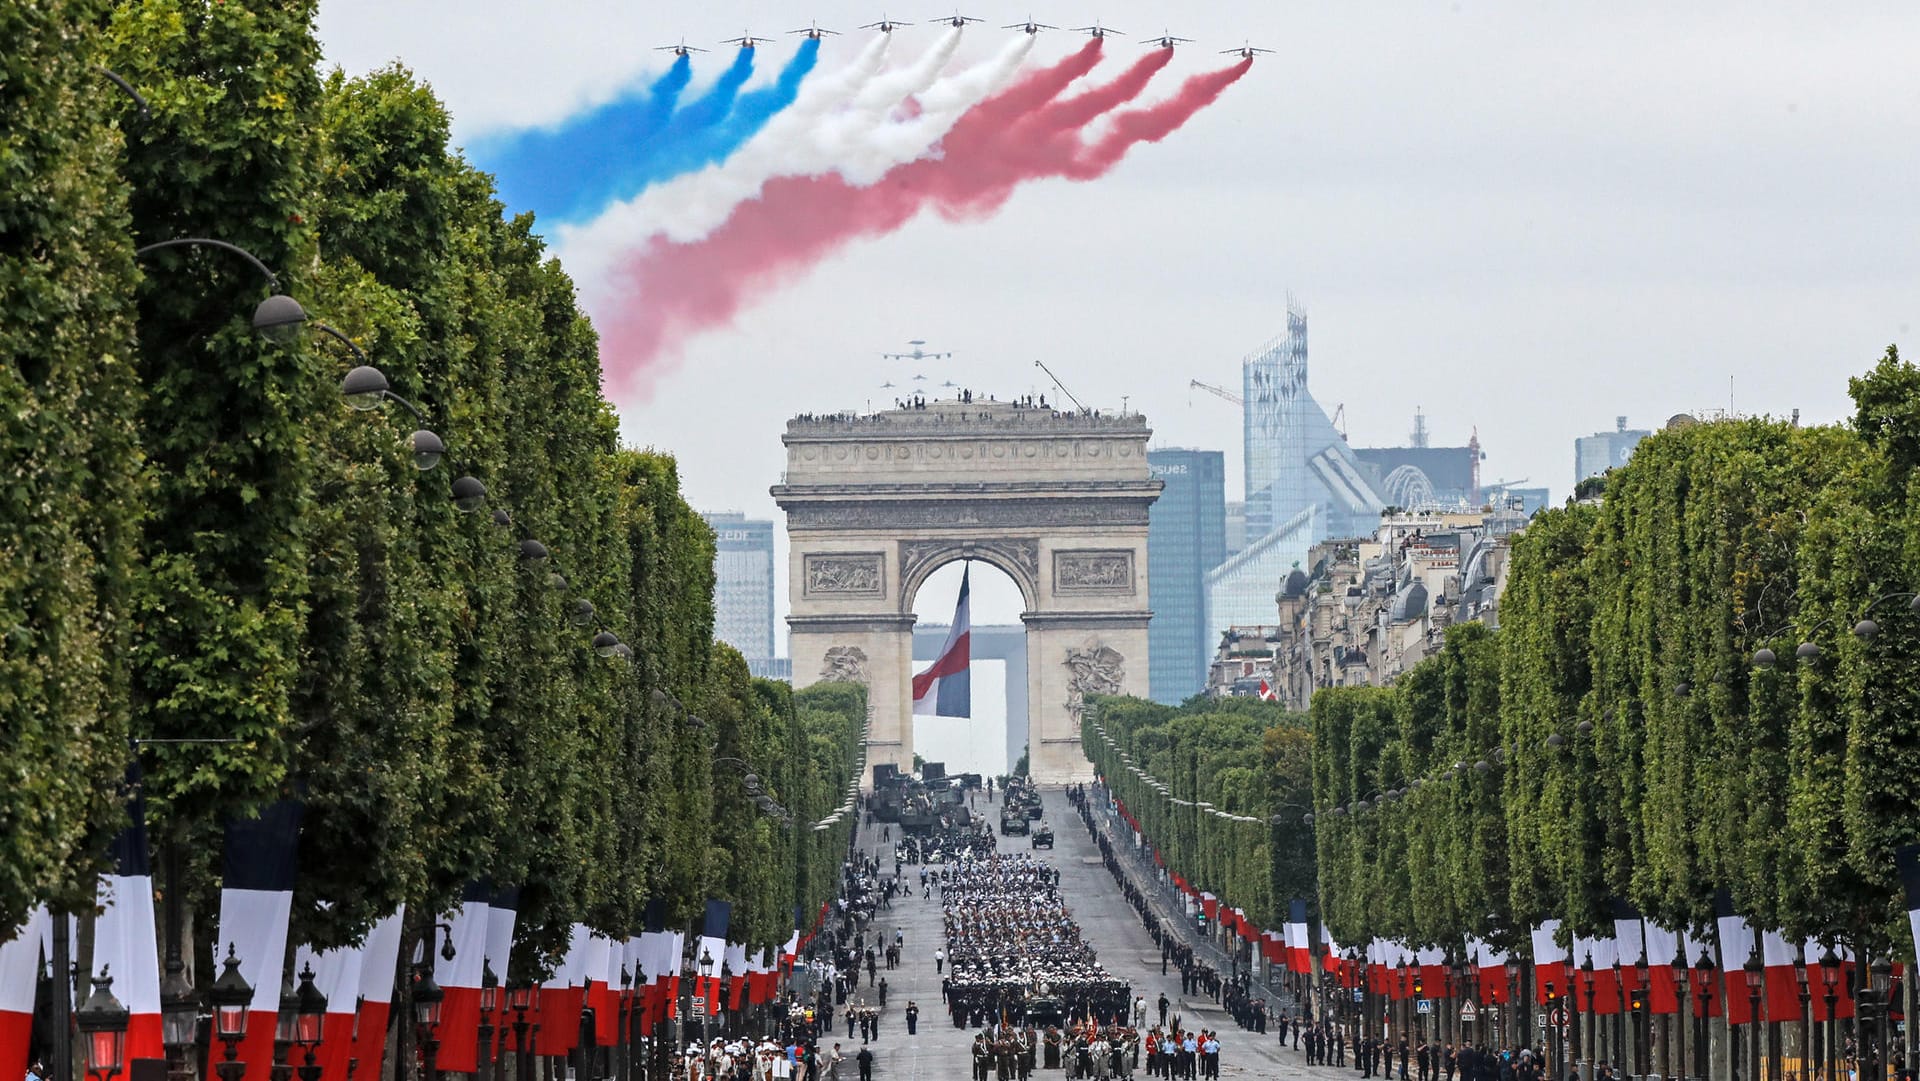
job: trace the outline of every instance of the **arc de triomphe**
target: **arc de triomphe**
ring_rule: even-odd
[[[787,472],[771,493],[788,518],[791,652],[796,687],[831,678],[865,682],[873,718],[869,762],[912,767],[912,601],[931,572],[954,560],[977,559],[999,568],[1017,583],[1025,603],[1031,774],[1044,784],[1084,780],[1092,773],[1080,750],[1078,715],[1083,692],[1146,694],[1148,673],[1147,511],[1163,486],[1149,475],[1146,452],[1150,432],[1144,417],[1067,414],[997,402],[944,401],[868,415],[795,418],[786,426]]]

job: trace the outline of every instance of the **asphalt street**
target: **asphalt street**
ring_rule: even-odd
[[[1044,791],[1045,821],[1054,827],[1056,848],[1038,854],[1060,870],[1062,896],[1105,968],[1123,977],[1152,1005],[1163,991],[1186,1023],[1216,1030],[1222,1045],[1221,1076],[1338,1081],[1351,1071],[1305,1066],[1301,1052],[1280,1049],[1275,1034],[1259,1037],[1237,1028],[1223,1010],[1206,998],[1182,998],[1177,971],[1161,976],[1159,951],[1102,864],[1098,851],[1061,789]],[[972,1032],[954,1027],[942,1004],[933,951],[944,944],[938,890],[929,901],[920,897],[917,866],[902,866],[902,877],[915,888],[878,914],[876,924],[890,938],[896,929],[904,933],[905,947],[900,969],[877,971],[888,983],[887,1001],[874,1049],[876,1079],[919,1081],[947,1081],[968,1076]],[[861,826],[858,842],[865,851],[879,854],[883,872],[892,869],[892,846],[880,840],[880,826]],[[852,1059],[861,1044],[857,1034],[849,1040],[843,1023],[831,1040],[822,1041],[823,1053],[837,1041],[848,1058],[841,1077],[855,1078]],[[902,1013],[910,1000],[920,1005],[919,1034],[908,1036]],[[1003,853],[1031,850],[1026,836],[998,839]],[[877,1004],[877,990],[863,974],[857,1001]],[[975,807],[997,822],[997,808],[979,795]]]

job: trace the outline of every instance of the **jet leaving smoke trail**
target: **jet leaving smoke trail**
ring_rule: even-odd
[[[819,38],[806,38],[772,84],[737,96],[730,110],[707,125],[689,130],[683,138],[663,138],[635,174],[641,183],[634,193],[674,176],[722,162],[763,129],[773,116],[795,103],[802,82],[817,63],[820,46]],[[750,54],[758,50],[743,48],[741,52]]]
[[[900,165],[873,187],[858,187],[837,176],[787,177],[769,183],[760,199],[742,205],[727,225],[697,244],[655,243],[629,263],[625,284],[639,302],[622,306],[604,325],[602,367],[616,392],[640,381],[664,353],[689,334],[728,323],[748,301],[796,275],[854,239],[894,231],[930,205],[951,220],[979,216],[996,210],[1021,182],[1051,176],[1085,181],[1111,168],[1133,144],[1161,139],[1215,99],[1251,66],[1247,63],[1188,79],[1169,101],[1116,116],[1112,131],[1089,146],[1073,130],[1050,126],[1087,115],[1098,104],[1110,109],[1128,101],[1166,59],[1145,58],[1110,83],[1061,103],[1039,91],[1049,87],[1056,96],[1069,82],[1062,77],[1078,56],[1038,73],[969,111],[943,144],[943,156]]]
[[[642,90],[630,91],[608,103],[551,128],[517,132],[480,139],[473,152],[475,159],[485,162],[496,178],[496,187],[502,200],[516,211],[531,210],[542,219],[579,217],[618,197],[625,166],[620,156],[608,154],[608,147],[641,147],[667,123],[692,75],[689,57],[679,56],[668,71]]]

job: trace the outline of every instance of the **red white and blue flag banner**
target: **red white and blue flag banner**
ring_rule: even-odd
[[[1446,952],[1443,947],[1418,949],[1416,959],[1420,967],[1421,995],[1428,998],[1440,998],[1448,985],[1449,974],[1446,963]]]
[[[114,871],[100,878],[97,888],[98,915],[94,927],[93,976],[104,971],[112,979],[111,992],[130,1013],[124,1055],[128,1064],[140,1059],[163,1060],[159,981],[159,961],[148,844],[138,765],[134,764],[127,770],[128,822],[113,842]],[[91,986],[83,979],[80,992],[83,998]]]
[[[747,957],[745,945],[728,942],[726,949],[724,971],[726,983],[723,989],[728,1010],[735,1011],[743,1009],[745,987],[747,980]]]
[[[8,941],[0,944],[0,1078],[23,1077],[27,1068],[36,988],[46,969],[42,962],[43,943],[51,931],[50,919],[44,907],[36,907]]]
[[[296,948],[293,972],[296,980],[310,968],[315,988],[326,997],[327,1005],[321,1043],[316,1052],[316,1064],[321,1068],[322,1081],[346,1081],[349,1061],[359,1057],[356,1036],[356,1004],[369,980],[369,966],[384,973],[386,986],[380,1006],[380,1027],[384,1028],[386,1001],[391,995],[398,944],[398,920],[391,917],[374,926],[360,944],[319,951],[304,943]],[[390,943],[381,932],[389,923],[393,927]],[[377,962],[385,960],[383,971]]]
[[[405,911],[402,905],[371,928],[363,944],[359,988],[360,1003],[357,1034],[350,1029],[340,1036],[352,1039],[352,1057],[359,1063],[354,1072],[355,1077],[378,1077],[383,1063],[392,998],[396,985]],[[337,1077],[328,1076],[323,1081],[345,1081],[345,1070]],[[327,1033],[330,1042],[334,1034]]]
[[[1546,920],[1530,932],[1535,972],[1535,992],[1537,1001],[1541,1004],[1547,1003],[1550,993],[1557,1001],[1564,1002],[1569,999],[1569,985],[1567,971],[1567,951],[1557,943],[1560,920]]]
[[[434,951],[421,959],[432,963],[434,980],[443,990],[442,1021],[437,1034],[440,1046],[436,1061],[440,1069],[451,1072],[474,1072],[478,1068],[477,1044],[479,1020],[479,1000],[490,920],[492,889],[486,882],[472,882],[464,889],[460,907],[447,917],[448,935],[455,952],[450,961],[440,949],[438,932],[431,933],[416,948]]]
[[[694,947],[694,960],[697,977],[695,995],[704,999],[708,1013],[721,1012],[720,977],[727,950],[726,936],[730,925],[731,902],[707,900],[701,935]],[[706,958],[708,963],[702,964],[702,958]]]
[[[579,1041],[580,1013],[584,996],[583,982],[586,976],[591,935],[585,924],[573,924],[568,950],[550,978],[543,984],[540,1005],[540,1026],[534,1037],[536,1055],[563,1056],[572,1051]]]
[[[781,950],[780,959],[781,970],[790,973],[797,959],[801,934],[797,927]]]
[[[1478,989],[1481,1003],[1491,1005],[1504,1005],[1513,1001],[1517,989],[1510,985],[1506,972],[1506,965],[1509,959],[1508,952],[1496,948],[1483,941],[1470,937],[1467,941],[1467,950],[1472,963],[1479,971]]]
[[[1730,1023],[1741,1025],[1749,1023],[1751,1016],[1744,967],[1755,948],[1755,935],[1748,923],[1733,911],[1730,895],[1725,889],[1716,894],[1716,927],[1719,947],[1721,988],[1716,989],[1716,996],[1723,996],[1722,1006]]]
[[[1676,981],[1672,963],[1677,954],[1681,956],[1682,968],[1691,968],[1693,959],[1682,954],[1679,934],[1652,921],[1646,921],[1643,930],[1643,953],[1647,962],[1651,986],[1647,990],[1649,1010],[1656,1014],[1674,1014],[1678,1009],[1679,986]]]
[[[268,1081],[284,967],[303,804],[285,799],[263,807],[256,818],[228,821],[225,831],[224,865],[218,925],[213,956],[216,970],[221,970],[230,951],[238,959],[240,973],[255,990],[238,1058],[246,1064],[245,1081]],[[219,1055],[208,1055],[207,1078],[213,1081]]]
[[[595,935],[590,945],[589,968],[590,983],[587,992],[586,1004],[594,1010],[595,1038],[597,1046],[610,1046],[616,1042],[619,1034],[618,985],[621,952],[618,944],[610,938]]]
[[[1288,971],[1299,973],[1311,972],[1309,936],[1309,926],[1307,920],[1307,902],[1303,899],[1290,900],[1288,920],[1285,929],[1285,946]]]
[[[913,714],[919,716],[970,717],[970,637],[969,568],[964,570],[952,625],[939,655],[929,668],[913,677]]]
[[[494,976],[497,986],[504,989],[509,983],[509,967],[518,907],[518,889],[495,891],[489,904],[486,937],[486,952],[483,961],[483,980],[485,970],[490,969]],[[505,993],[496,994],[495,1018],[485,1019],[494,1025],[497,1036],[504,1035],[510,1040],[510,1025],[505,1023]]]
[[[1600,1014],[1616,1014],[1620,1012],[1619,986],[1614,966],[1616,946],[1612,936],[1598,937],[1575,936],[1572,962],[1572,974],[1578,988],[1577,1008]]]

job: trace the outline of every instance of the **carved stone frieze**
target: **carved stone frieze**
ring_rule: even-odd
[[[830,595],[881,597],[885,591],[883,552],[861,553],[807,554],[803,560],[804,592],[808,596]]]
[[[789,530],[877,531],[882,530],[919,530],[945,528],[995,528],[1044,529],[1075,526],[1146,527],[1150,500],[1135,498],[1091,499],[1049,499],[868,502],[852,501],[829,503],[794,502],[785,506]]]
[[[1077,723],[1084,708],[1085,695],[1115,695],[1123,693],[1125,680],[1124,657],[1115,649],[1091,638],[1081,647],[1068,649],[1064,662],[1069,671],[1068,693],[1066,707]]]
[[[866,679],[867,655],[859,646],[839,645],[828,648],[825,654],[820,676],[822,682],[849,682],[864,683]]]
[[[1129,595],[1136,592],[1132,550],[1125,549],[1097,549],[1093,550],[1055,550],[1053,561],[1054,593],[1059,594],[1081,594],[1088,593]]]

